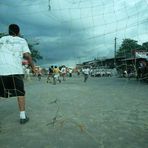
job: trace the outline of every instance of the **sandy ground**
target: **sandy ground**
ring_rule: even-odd
[[[19,113],[16,98],[0,99],[0,148],[148,148],[148,84],[139,82],[133,79],[129,80],[122,78],[117,78],[113,77],[107,78],[89,78],[85,84],[82,77],[73,76],[75,77],[69,78],[60,84],[54,85],[50,83],[46,83],[46,78],[44,78],[40,81],[34,78],[28,81],[25,81],[26,91],[26,110],[31,120],[26,125],[19,125]]]

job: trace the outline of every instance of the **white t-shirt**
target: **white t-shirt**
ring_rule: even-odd
[[[69,69],[69,73],[72,73],[72,69]]]
[[[66,69],[67,68],[63,67],[62,66],[61,73],[65,73],[64,74],[66,73]]]
[[[23,53],[30,53],[30,51],[27,43],[25,39],[15,36],[16,37],[10,36],[5,36],[1,38],[0,39],[0,75],[10,75],[17,74],[21,74],[25,73],[23,71],[22,61],[23,57]]]
[[[90,70],[91,69],[87,68],[82,70],[84,74],[85,74],[89,75],[90,71]]]

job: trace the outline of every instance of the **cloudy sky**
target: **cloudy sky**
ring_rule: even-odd
[[[148,41],[148,0],[38,0],[34,1],[30,0],[0,0],[0,32],[7,32],[7,28],[10,23],[16,23],[20,26],[22,35],[32,42],[37,42],[41,43],[35,47],[40,51],[40,52],[43,57],[43,60],[39,61],[39,65],[50,65],[55,64],[59,65],[64,64],[68,66],[72,66],[76,64],[84,61],[93,60],[94,58],[98,58],[113,57],[114,53],[114,40],[117,36],[117,49],[120,45],[124,38],[130,38],[138,41],[139,44]]]

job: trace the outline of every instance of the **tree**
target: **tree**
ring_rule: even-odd
[[[28,43],[29,48],[31,52],[32,58],[34,62],[37,62],[37,60],[40,60],[44,58],[40,55],[39,51],[34,48],[34,45],[38,45],[40,43],[36,43],[34,44]]]
[[[144,50],[148,51],[148,42],[146,42],[142,44],[143,50]]]
[[[0,38],[6,35],[5,33],[0,33]]]
[[[124,39],[118,51],[117,52],[116,56],[119,57],[121,57],[128,58],[132,56],[132,51],[135,50],[142,50],[142,46],[137,43],[137,41],[130,39]]]

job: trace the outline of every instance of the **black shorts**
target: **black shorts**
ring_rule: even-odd
[[[25,96],[24,84],[23,79],[23,75],[10,75],[6,76],[0,76],[0,97],[8,98],[9,97],[21,96]]]

